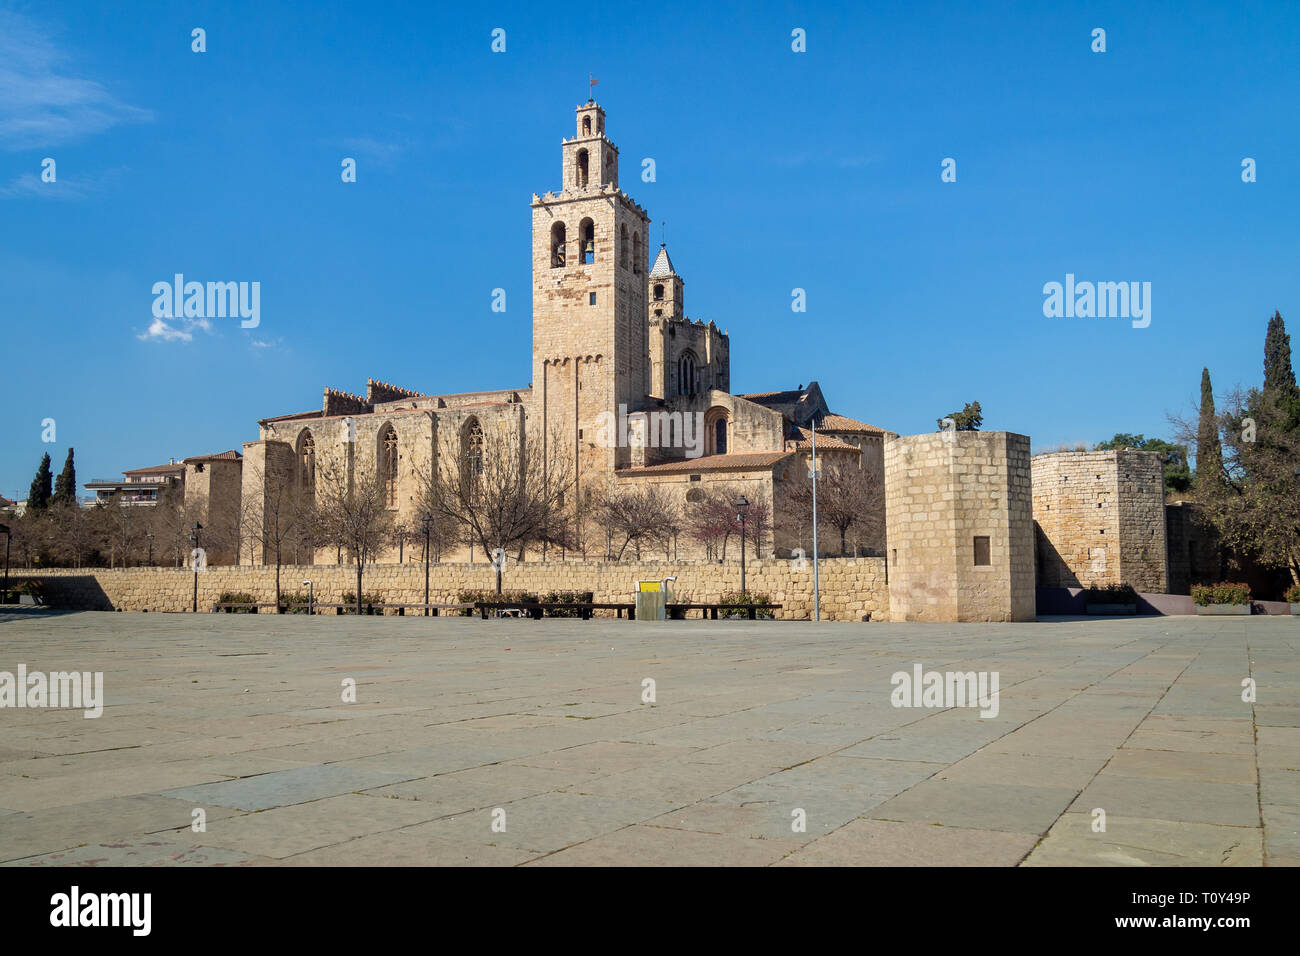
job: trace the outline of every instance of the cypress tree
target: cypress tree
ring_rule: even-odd
[[[1203,492],[1211,490],[1208,482],[1218,483],[1222,477],[1222,452],[1210,375],[1207,368],[1203,368],[1201,383],[1201,401],[1196,453],[1196,482]]]
[[[77,502],[74,456],[74,448],[69,448],[63,468],[54,484],[53,503],[61,505],[75,506]]]
[[[48,509],[52,495],[52,474],[50,457],[47,452],[43,457],[37,472],[30,486],[27,508],[32,511],[40,511]]]
[[[1267,400],[1264,404],[1269,416],[1277,415],[1279,419],[1277,424],[1283,432],[1289,433],[1300,429],[1300,389],[1297,385],[1292,361],[1290,340],[1280,313],[1275,311],[1275,315],[1269,321],[1265,341],[1264,384],[1263,393]]]
[[[1266,334],[1264,370],[1264,391],[1277,391],[1292,394],[1296,391],[1297,385],[1292,362],[1290,341],[1280,312],[1275,311],[1275,315],[1269,320]]]

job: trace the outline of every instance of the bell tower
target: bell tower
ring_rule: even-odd
[[[645,210],[618,187],[618,150],[606,135],[604,111],[593,99],[576,108],[576,136],[561,141],[562,189],[532,196],[533,262],[533,425],[542,429],[541,441],[561,442],[575,464],[580,488],[597,473],[601,477],[630,462],[630,449],[601,441],[605,411],[617,419],[621,405],[628,412],[644,409],[648,390],[647,270],[649,218]]]

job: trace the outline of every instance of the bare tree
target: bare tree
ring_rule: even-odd
[[[462,460],[444,456],[423,475],[417,468],[417,477],[422,488],[421,502],[430,512],[458,528],[459,536],[481,547],[485,554],[522,552],[527,545],[563,541],[564,502],[573,485],[571,466],[566,457],[544,455],[541,442],[527,440],[513,429],[489,429],[473,458]],[[502,592],[502,562],[496,562],[496,591]],[[558,445],[552,441],[547,447],[554,449]]]
[[[817,485],[817,514],[819,531],[827,531],[839,537],[839,554],[847,555],[850,532],[856,532],[858,539],[878,540],[883,530],[884,517],[880,481],[875,475],[855,462],[833,462],[822,458]],[[812,486],[810,481],[795,484],[787,498],[789,505],[787,520],[791,523],[791,529],[810,529],[812,522]]]
[[[257,562],[256,550],[261,548],[264,561],[267,551],[273,556],[275,564],[275,602],[278,610],[281,602],[281,570],[285,553],[289,549],[297,550],[310,530],[314,516],[312,507],[291,481],[277,480],[266,483],[264,470],[259,466],[253,466],[255,487],[268,489],[257,500],[241,499],[240,531],[242,540],[249,544],[251,561]]]
[[[312,521],[318,540],[350,555],[355,564],[357,585],[355,596],[357,615],[362,613],[362,588],[364,569],[376,553],[382,550],[391,535],[394,515],[388,508],[385,483],[375,470],[358,467],[351,476],[347,467],[339,462],[322,462],[317,465],[316,498]]]
[[[607,535],[607,556],[612,556],[614,560],[621,560],[629,545],[634,547],[638,561],[642,556],[642,545],[663,546],[669,525],[680,524],[674,517],[676,506],[671,496],[656,485],[650,484],[623,488],[612,482],[592,493],[592,501],[596,521]],[[617,554],[612,554],[612,544],[616,538],[619,542]]]
[[[109,567],[116,567],[120,561],[123,567],[129,563],[133,554],[137,553],[145,532],[145,520],[140,513],[141,509],[125,501],[126,496],[121,492],[117,492],[105,503],[92,510],[92,518],[100,535],[109,549]]]
[[[84,562],[98,547],[101,537],[86,511],[78,503],[53,505],[48,510],[55,536],[54,545],[55,554],[76,568],[82,567]]]

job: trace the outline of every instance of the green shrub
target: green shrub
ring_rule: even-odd
[[[1213,585],[1196,585],[1192,587],[1192,596],[1195,604],[1203,606],[1216,605],[1245,605],[1251,602],[1249,585],[1242,583],[1221,582]]]
[[[456,603],[467,603],[482,602],[497,603],[506,602],[537,603],[540,599],[536,593],[521,591],[504,590],[499,594],[494,590],[466,590],[458,592]],[[467,609],[461,612],[463,616],[469,616],[473,614],[473,609]]]
[[[592,603],[594,599],[594,592],[562,591],[551,591],[542,597],[542,603],[557,603],[561,604],[576,603]],[[572,610],[547,610],[548,615],[555,617],[580,617],[582,612],[576,608]]]
[[[46,591],[45,583],[41,579],[32,578],[19,581],[12,587],[13,592],[17,594],[26,594],[38,598],[44,598]]]
[[[718,603],[724,607],[720,612],[720,618],[748,618],[748,609],[737,609],[736,611],[726,611],[724,606],[735,606],[742,608],[746,605],[771,603],[769,594],[749,592],[730,592],[721,596]],[[761,609],[756,612],[757,619],[774,619],[774,611],[766,609]]]
[[[217,604],[232,603],[242,603],[251,604],[256,602],[256,598],[251,594],[239,592],[223,592],[217,599]],[[234,613],[254,613],[256,608],[249,607],[247,608],[234,608],[229,610]]]
[[[1091,587],[1084,589],[1084,597],[1087,604],[1113,604],[1128,605],[1137,603],[1137,593],[1131,585],[1125,584],[1111,584],[1100,587]]]
[[[309,595],[305,592],[296,592],[292,593],[282,591],[280,598],[280,605],[283,610],[282,613],[291,614],[307,614],[308,610],[307,605]],[[303,605],[299,607],[294,607],[291,605]]]
[[[381,594],[363,592],[361,596],[362,614],[372,615],[376,613],[382,613],[382,609],[377,612],[375,606],[383,604],[384,600]],[[356,614],[356,592],[344,592],[341,604],[345,605],[342,610],[342,614]]]
[[[1300,602],[1300,585],[1294,585],[1285,594],[1285,599],[1287,602],[1295,604]]]

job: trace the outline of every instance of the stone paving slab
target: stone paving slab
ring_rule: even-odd
[[[223,782],[163,791],[160,795],[191,802],[197,806],[216,805],[250,811],[266,810],[392,784],[414,779],[415,775],[367,770],[339,765],[324,765],[279,771]]]
[[[1031,866],[1261,866],[1263,861],[1262,829],[1184,822],[1107,814],[1105,832],[1093,831],[1094,818],[1091,812],[1069,812],[1062,817],[1042,842],[1021,865]]]
[[[792,853],[778,863],[783,866],[931,866],[940,860],[944,866],[1016,866],[1034,845],[1035,836],[1028,834],[866,819],[858,819],[844,826],[829,836]]]
[[[174,841],[153,839],[110,844],[99,844],[79,847],[0,864],[5,867],[42,867],[65,866],[102,867],[137,866],[219,866],[242,865],[253,862],[254,858],[242,853],[211,847],[205,847]]]
[[[521,622],[407,618],[329,618],[81,613],[0,620],[0,666],[104,671],[105,713],[92,721],[71,710],[0,709],[0,863],[15,865],[1139,865],[1296,865],[1300,859],[1300,680],[1293,621],[1265,616],[1230,622],[1194,618],[1062,619],[1016,625],[832,624],[692,620],[653,627],[615,620]],[[975,708],[893,708],[891,675],[919,664],[926,670],[999,672],[999,714],[982,719]],[[1255,707],[1240,700],[1240,680],[1248,672],[1259,684]],[[343,704],[339,688],[344,677],[357,679],[358,703]],[[207,831],[191,832],[191,810],[206,809]],[[645,677],[656,679],[656,702],[641,702]],[[1096,806],[1107,810],[1107,832],[1091,829]],[[504,833],[491,827],[497,808],[505,812]]]

